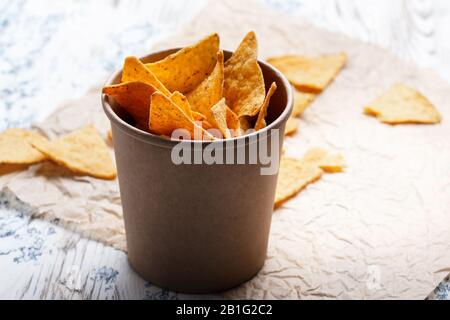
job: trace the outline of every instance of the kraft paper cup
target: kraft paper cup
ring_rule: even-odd
[[[259,160],[257,164],[173,164],[170,151],[179,143],[140,130],[132,126],[129,118],[109,96],[102,95],[103,108],[111,123],[125,225],[129,263],[145,279],[158,286],[179,292],[194,293],[209,293],[222,291],[236,286],[254,277],[264,264],[268,243],[277,179],[277,175],[261,175],[261,168],[265,166]],[[192,141],[188,142],[192,147],[202,151],[211,143],[222,150],[224,154],[232,149],[235,155],[239,148],[249,150],[254,143],[267,141],[270,146],[279,139],[274,156],[280,158],[285,124],[292,110],[293,100],[291,86],[281,73],[266,63],[259,62],[263,72],[267,89],[274,80],[278,87],[271,101],[268,111],[269,126],[248,136],[213,142]],[[157,61],[178,49],[148,55],[140,60],[144,62]],[[119,83],[121,76],[121,70],[108,79],[107,85]],[[231,56],[231,52],[225,52],[225,60]]]

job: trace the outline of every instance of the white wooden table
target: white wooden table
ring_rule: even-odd
[[[117,68],[126,54],[145,51],[152,42],[170,32],[179,23],[187,21],[206,1],[140,1],[104,0],[92,2],[69,0],[55,3],[49,0],[15,2],[0,0],[0,130],[10,126],[25,126],[46,116],[63,100],[79,96],[91,86],[103,81],[109,72]],[[27,207],[11,210],[11,200],[0,196],[0,298],[13,299],[167,299],[184,297],[160,289],[143,280],[130,269],[125,253],[81,237],[52,223],[28,219]],[[302,17],[325,28],[389,47],[402,57],[433,69],[450,83],[450,43],[447,38],[450,31],[450,3],[446,0],[383,0],[379,1],[361,0],[265,0],[275,10],[282,10]],[[450,297],[450,285],[442,284],[437,298]]]

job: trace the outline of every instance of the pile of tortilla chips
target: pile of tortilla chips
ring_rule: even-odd
[[[122,73],[121,83],[103,87],[103,93],[113,98],[134,120],[134,125],[140,129],[161,136],[173,136],[187,138],[173,131],[181,129],[193,140],[206,140],[218,138],[231,138],[243,135],[245,130],[252,129],[260,130],[266,126],[266,116],[270,100],[276,89],[276,84],[272,83],[267,92],[262,71],[257,60],[257,40],[254,32],[249,32],[231,57],[225,63],[223,53],[219,48],[220,40],[218,34],[211,34],[192,46],[184,48],[159,61],[145,64],[135,57],[126,57]]]
[[[10,129],[0,133],[0,165],[24,165],[18,169],[24,169],[28,165],[34,164],[49,160],[77,174],[90,176],[103,179],[114,179],[116,176],[116,168],[109,154],[108,147],[102,138],[92,126],[87,126],[70,134],[55,140],[51,141],[38,133],[33,131],[21,129]]]

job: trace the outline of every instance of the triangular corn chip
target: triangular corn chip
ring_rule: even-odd
[[[227,105],[227,126],[231,132],[233,137],[239,137],[241,134],[241,130],[240,125],[239,118]]]
[[[299,117],[314,100],[316,96],[315,94],[301,92],[294,89],[294,104],[292,113],[292,117]]]
[[[220,131],[225,139],[227,139],[231,138],[231,134],[227,126],[227,107],[225,103],[225,99],[221,99],[218,103],[211,108],[209,112],[210,112],[214,121],[213,125],[215,125]]]
[[[189,92],[186,96],[193,110],[201,113],[204,115],[208,116],[210,108],[215,105],[222,99],[223,93],[224,69],[224,61],[223,52],[219,51],[217,55],[217,62],[215,67],[212,73],[199,84],[193,91]]]
[[[46,155],[54,162],[78,174],[84,174],[103,179],[114,179],[116,176],[116,169],[110,156],[108,148],[104,141],[94,127],[87,126],[59,139],[52,141],[44,140],[32,141],[33,146]]]
[[[397,84],[392,87],[384,94],[377,99],[372,103],[365,107],[365,113],[376,116],[381,122],[391,124],[414,123],[432,124],[441,122],[441,116],[433,104],[425,97],[414,89],[401,84]]]
[[[270,87],[259,113],[255,126],[255,130],[257,131],[264,128],[267,124],[266,123],[267,109],[270,103],[270,100],[272,96],[275,92],[277,88],[277,86],[275,82],[273,82]]]
[[[285,130],[285,135],[292,135],[297,132],[300,122],[298,119],[291,116],[287,121],[286,123]]]
[[[32,141],[45,140],[45,138],[36,132],[20,129],[8,129],[0,134],[0,164],[34,164],[48,159],[45,155],[32,146]]]
[[[279,207],[283,203],[294,196],[309,184],[319,179],[323,172],[318,166],[309,164],[297,159],[282,157],[280,163],[280,167],[275,199],[275,208]]]
[[[152,86],[164,94],[168,96],[171,94],[170,92],[160,81],[140,60],[135,57],[126,57],[124,65],[122,75],[122,82],[143,82],[147,84]]]
[[[137,127],[148,132],[148,124],[151,95],[157,90],[153,86],[143,82],[134,81],[132,82],[127,82],[115,85],[107,86],[102,89],[103,93],[113,97],[119,105],[131,115],[135,121]]]
[[[224,95],[226,99],[226,103],[239,117],[246,116],[257,116],[265,98],[265,85],[262,72],[256,58],[257,54],[257,45],[255,33],[250,31],[246,36],[232,56],[225,64]]]
[[[157,62],[146,64],[146,66],[171,92],[178,91],[184,94],[196,88],[213,70],[216,63],[217,52],[219,51],[219,36],[216,34],[211,34],[192,46],[187,47]]]
[[[271,58],[267,60],[267,61],[281,71],[297,89],[304,92],[319,93],[333,80],[346,63],[347,57],[345,53],[334,55],[326,55],[318,57],[308,57],[292,55],[283,56]]]
[[[342,171],[345,165],[343,156],[340,154],[330,154],[323,149],[315,147],[317,148],[312,148],[307,151],[303,158],[303,162],[320,167],[323,170],[328,173],[333,173]]]
[[[191,136],[192,139],[197,138],[196,135],[206,136],[211,137],[201,127],[197,126],[191,118],[176,104],[160,92],[155,92],[151,98],[151,104],[149,124],[150,131],[159,135],[171,136],[173,131],[177,129],[185,129]]]
[[[188,117],[190,119],[194,121],[194,118],[191,107],[188,100],[187,99],[184,95],[177,91],[176,91],[169,97],[171,101],[179,107]]]

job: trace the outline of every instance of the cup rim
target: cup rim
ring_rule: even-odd
[[[277,69],[271,65],[261,60],[256,60],[260,64],[272,71],[283,84],[287,92],[287,99],[286,106],[283,111],[271,124],[260,130],[242,136],[224,139],[210,141],[200,140],[193,140],[169,139],[152,133],[146,132],[131,125],[118,116],[111,107],[106,94],[101,93],[101,99],[103,110],[111,122],[117,125],[117,127],[126,133],[144,142],[172,148],[173,147],[181,142],[204,145],[208,145],[212,143],[224,143],[232,141],[241,141],[247,139],[247,141],[253,141],[249,138],[263,134],[276,127],[279,127],[282,122],[287,120],[292,113],[293,105],[293,90],[291,85],[285,76]],[[181,48],[171,48],[173,49],[160,50],[138,58],[142,61],[149,57],[157,55],[168,55],[183,49]],[[123,69],[119,69],[110,75],[104,85],[105,86],[113,84],[113,80],[121,73]],[[227,50],[223,50],[223,52],[231,55],[234,52]]]

